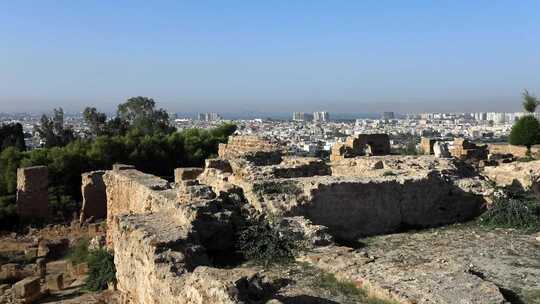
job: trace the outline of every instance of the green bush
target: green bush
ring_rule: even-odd
[[[87,260],[89,271],[88,276],[86,280],[85,286],[88,290],[92,291],[96,291],[103,290],[107,288],[108,283],[116,281],[116,271],[114,263],[114,259],[113,255],[103,248],[98,250],[92,251],[88,254]]]
[[[513,197],[509,198],[501,198],[495,199],[493,203],[484,214],[480,215],[479,222],[480,224],[487,227],[512,228],[528,231],[536,231],[540,230],[540,203],[536,200],[520,197]]]
[[[90,253],[88,249],[89,244],[89,240],[86,238],[81,238],[76,244],[73,248],[71,248],[69,253],[68,254],[67,258],[74,264],[79,264],[85,262],[87,262],[88,257]]]
[[[273,264],[282,264],[294,261],[294,255],[304,248],[302,240],[293,238],[292,235],[279,230],[274,223],[263,217],[258,218],[250,218],[244,226],[239,231],[237,242],[237,247],[239,251],[247,259],[266,266]]]
[[[16,207],[16,199],[15,195],[10,195],[6,196],[0,196],[0,230],[9,230],[13,229],[17,227],[19,223],[19,218],[17,214]]]

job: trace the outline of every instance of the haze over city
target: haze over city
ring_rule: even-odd
[[[519,111],[521,90],[540,91],[540,39],[539,1],[297,1],[257,2],[235,1],[171,1],[155,3],[139,1],[99,2],[59,1],[51,2],[5,1],[0,4],[0,112],[49,111],[54,107],[63,107],[66,112],[79,112],[89,104],[103,111],[114,111],[117,105],[132,96],[150,96],[168,111],[185,112],[212,111],[232,113],[252,112],[329,111],[338,113],[395,111],[399,113],[437,111]]]

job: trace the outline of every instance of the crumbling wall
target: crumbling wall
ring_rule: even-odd
[[[540,160],[525,162],[517,162],[498,165],[500,166],[486,167],[484,169],[483,174],[500,187],[508,187],[516,191],[530,191],[536,194],[537,197],[540,198]]]
[[[81,186],[82,200],[83,198],[80,216],[80,221],[83,222],[91,217],[95,219],[104,219],[107,215],[107,202],[105,185],[103,179],[104,171],[95,171],[82,174],[82,184]]]
[[[48,168],[44,166],[35,166],[33,167],[19,168],[17,171],[17,212],[21,219],[24,220],[43,219],[49,217],[48,202]]]
[[[488,144],[488,149],[490,154],[511,154],[516,157],[520,158],[528,156],[527,155],[527,148],[522,146],[518,146],[507,144]],[[540,147],[531,147],[531,152],[532,154],[536,154],[540,152]]]
[[[487,145],[486,147],[485,145],[481,146],[477,145],[463,138],[455,138],[453,142],[453,147],[450,152],[452,156],[459,159],[470,160],[483,160],[487,159],[488,153]]]
[[[315,224],[327,226],[332,234],[338,238],[349,240],[353,240],[363,236],[394,232],[404,228],[413,228],[430,227],[469,220],[478,215],[482,209],[484,201],[482,197],[469,193],[435,175],[426,175],[415,177],[398,177],[394,176],[364,179],[326,179],[317,181],[316,185],[307,189],[304,200],[288,212],[297,215],[303,215]]]
[[[189,235],[190,231],[184,225],[180,225],[165,214],[158,213],[140,215],[123,215],[118,217],[119,225],[113,232],[115,259],[115,263],[117,272],[118,288],[125,296],[127,302],[138,304],[204,304],[208,303],[227,304],[238,303],[239,291],[234,284],[249,273],[250,269],[227,270],[204,267],[210,263],[203,248],[191,240]]]
[[[203,168],[191,167],[187,168],[176,168],[174,171],[175,182],[178,183],[182,181],[189,180],[193,180],[195,179],[203,172]]]
[[[388,134],[358,134],[360,135],[348,137],[345,143],[337,143],[332,148],[330,158],[331,161],[338,161],[346,158],[350,158],[358,156],[373,155],[386,155],[390,154],[391,150],[389,138]]]
[[[110,248],[112,241],[111,236],[117,227],[116,217],[123,214],[136,213],[144,213],[168,210],[171,217],[176,217],[180,220],[185,220],[186,213],[182,212],[176,212],[177,209],[182,207],[177,203],[178,195],[177,191],[171,188],[167,181],[153,175],[145,174],[130,167],[123,167],[117,166],[114,170],[106,171],[103,178],[106,186],[107,206],[107,229],[112,233],[107,233],[107,243]]]
[[[436,139],[424,137],[422,137],[421,140],[420,145],[421,153],[424,154],[429,155],[434,154],[434,145],[436,141]]]
[[[228,159],[232,159],[240,157],[246,158],[246,159],[259,165],[265,165],[276,164],[280,162],[282,153],[281,148],[277,143],[257,136],[230,136],[227,144],[219,144],[218,154],[220,158]]]

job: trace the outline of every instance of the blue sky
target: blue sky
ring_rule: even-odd
[[[521,90],[526,88],[540,96],[540,1],[261,1],[0,1],[0,111],[42,111],[61,106],[68,111],[80,111],[87,104],[107,112],[132,95],[152,96],[162,106],[172,111],[192,112],[201,111],[237,112],[252,111],[271,112],[327,110],[333,112],[374,112],[392,110],[399,112],[438,111],[519,111]]]

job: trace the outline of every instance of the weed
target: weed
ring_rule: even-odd
[[[479,224],[488,227],[511,228],[534,232],[540,230],[540,204],[537,200],[520,197],[512,197],[508,198],[496,198],[491,206],[484,214],[479,217]]]
[[[113,255],[104,249],[98,249],[90,252],[87,258],[88,267],[89,271],[88,276],[86,280],[86,289],[92,291],[96,291],[103,290],[107,288],[108,283],[116,281],[116,271],[114,263],[114,259]]]

